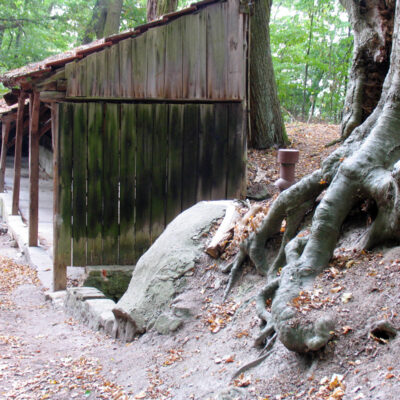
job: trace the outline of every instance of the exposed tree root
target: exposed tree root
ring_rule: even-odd
[[[396,31],[397,48],[392,61],[393,68],[389,71],[383,90],[382,99],[372,114],[362,125],[355,129],[344,143],[324,161],[321,169],[306,177],[284,192],[276,199],[258,230],[249,236],[242,245],[236,259],[229,267],[231,275],[225,295],[226,297],[237,279],[241,265],[248,258],[253,262],[258,272],[267,277],[267,283],[257,298],[257,312],[265,325],[255,343],[260,346],[274,331],[288,349],[301,353],[320,349],[331,339],[335,325],[334,319],[328,315],[314,321],[307,320],[298,312],[293,302],[300,292],[311,287],[315,278],[328,264],[340,235],[341,226],[353,207],[362,199],[370,199],[377,205],[378,213],[359,246],[367,249],[389,240],[400,241],[400,102],[398,94],[400,90],[400,69],[399,65],[400,39]],[[278,255],[275,260],[268,260],[265,249],[267,241],[280,232],[283,219],[286,219],[286,229]],[[306,237],[296,236],[303,217],[312,207],[324,189],[326,190],[314,213],[310,234]],[[271,312],[267,311],[265,301],[272,298]],[[281,269],[280,278],[276,273]]]
[[[275,342],[277,337],[276,333],[274,333],[269,339],[263,350],[258,358],[248,363],[235,372],[232,376],[232,379],[234,379],[243,373],[252,368],[253,368],[258,365],[266,359],[272,352],[272,348]]]

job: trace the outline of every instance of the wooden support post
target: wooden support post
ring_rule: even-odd
[[[2,147],[1,151],[0,168],[0,192],[4,192],[5,184],[6,159],[7,155],[8,145],[7,147],[9,134],[11,123],[10,121],[3,121],[2,124]]]
[[[39,92],[35,92],[30,95],[30,114],[29,137],[29,246],[37,246],[38,242],[38,227],[39,193],[39,123],[40,101]]]
[[[53,151],[53,183],[54,187],[53,194],[54,198],[53,207],[53,291],[65,290],[67,282],[67,267],[62,256],[60,258],[59,243],[60,221],[60,210],[59,181],[59,148],[58,111],[58,104],[54,103],[51,106],[52,137]]]
[[[21,165],[22,146],[24,118],[24,109],[26,94],[22,91],[19,96],[18,103],[17,121],[16,128],[15,156],[14,161],[14,175],[13,190],[12,211],[12,215],[18,215],[19,207],[20,187]]]

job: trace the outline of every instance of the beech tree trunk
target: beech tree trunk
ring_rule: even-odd
[[[147,21],[149,22],[154,20],[163,15],[174,11],[177,9],[178,1],[176,0],[148,0],[147,3]]]
[[[356,1],[352,0],[340,0],[343,6],[347,9],[354,34],[354,48],[353,61],[345,103],[341,129],[341,135],[343,139],[347,138],[355,128],[366,120],[376,107],[381,96],[383,84],[389,69],[393,30],[395,1],[373,0]]]
[[[231,275],[227,292],[231,288],[241,264],[249,256],[259,272],[267,276],[267,282],[257,301],[258,314],[265,324],[256,343],[260,345],[278,337],[287,348],[300,353],[320,349],[330,340],[335,323],[333,316],[326,316],[309,322],[295,307],[293,301],[301,292],[312,288],[314,278],[326,268],[335,248],[343,222],[354,206],[365,199],[375,204],[377,212],[360,243],[360,248],[368,249],[386,242],[400,242],[400,36],[400,0],[387,2],[391,6],[385,19],[379,19],[389,26],[380,26],[393,46],[391,54],[386,54],[391,46],[380,46],[378,52],[375,41],[382,38],[378,37],[365,43],[363,54],[367,54],[375,60],[388,56],[389,68],[382,86],[380,99],[364,122],[352,130],[345,142],[323,162],[321,168],[280,194],[271,207],[261,226],[243,244],[236,260],[229,267]],[[283,220],[286,220],[286,228],[279,253],[275,260],[267,260],[265,248],[267,241],[278,234]],[[316,198],[326,191],[316,208],[308,235],[304,232],[297,234],[304,215],[316,204]],[[349,0],[350,14],[354,24],[360,30],[365,21],[360,13],[352,13],[360,4],[369,5],[372,1]],[[354,98],[359,104],[349,103],[355,107],[361,106],[363,111],[369,107],[372,96],[365,95],[366,107],[362,96]],[[349,88],[356,87],[359,76],[353,75]],[[268,298],[272,299],[271,314],[267,310],[265,304]],[[355,47],[355,63],[359,62],[359,47]],[[377,63],[372,67],[378,76]],[[372,88],[365,85],[363,94]],[[279,268],[282,273],[277,277]],[[374,16],[381,18],[381,13]]]
[[[281,113],[272,61],[270,45],[269,25],[272,0],[255,0],[254,5],[254,11],[251,17],[250,28],[250,107],[251,135],[249,139],[249,147],[259,149],[268,148],[272,146],[284,146],[288,141]]]
[[[119,32],[120,20],[123,4],[123,0],[97,0],[93,10],[92,18],[86,29],[82,42],[84,44],[89,43],[95,39],[99,39]]]

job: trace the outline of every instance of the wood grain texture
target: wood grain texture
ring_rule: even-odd
[[[11,123],[12,122],[8,121],[6,122],[2,122],[2,145],[1,149],[0,168],[0,193],[4,192],[5,180],[6,166],[6,162],[8,146],[8,141]]]
[[[151,240],[151,198],[152,176],[152,141],[153,125],[152,104],[137,104],[137,150],[136,173],[136,244],[135,249],[138,258],[150,246]]]
[[[146,98],[147,72],[146,40],[147,37],[145,33],[133,39],[132,42],[132,65],[133,85],[133,89],[132,98]]]
[[[183,90],[183,45],[183,40],[182,19],[177,19],[166,26],[166,39],[165,62],[165,98],[170,99],[178,99],[182,98]],[[188,37],[186,40],[190,40]]]
[[[198,175],[199,171],[198,167],[199,151],[199,105],[195,104],[185,104],[183,111],[183,146],[182,169],[182,210],[184,210],[195,204],[197,200]]]
[[[119,217],[118,215],[119,205],[119,156],[120,134],[120,127],[119,104],[105,103],[105,120],[103,136],[103,175],[102,179],[103,201],[103,263],[107,265],[118,264]]]
[[[86,215],[87,193],[86,189],[87,171],[87,104],[83,103],[78,103],[73,105],[73,136],[72,140],[73,146],[73,194],[72,198],[73,222],[72,228],[73,246],[73,266],[86,266],[86,242],[87,238],[86,223]]]
[[[99,265],[103,264],[102,253],[102,244],[103,194],[102,178],[103,164],[103,145],[102,141],[104,126],[104,107],[102,103],[88,103],[88,124],[87,128],[88,136],[88,158],[87,162],[88,170],[87,199],[87,265]]]
[[[122,41],[118,43],[119,49],[119,55],[120,77],[120,85],[119,92],[121,98],[131,98],[133,94],[133,81],[134,81],[132,65],[132,39],[127,39]]]
[[[165,227],[166,219],[166,204],[167,200],[166,193],[166,185],[168,146],[168,112],[169,106],[165,104],[154,104],[152,107],[152,112],[154,116],[153,138],[152,149],[152,185],[151,208],[151,241],[154,242],[157,237],[161,234]]]
[[[72,219],[72,171],[73,167],[72,156],[72,135],[74,110],[72,103],[62,103],[57,106],[59,111],[54,111],[58,117],[58,134],[55,130],[55,161],[56,168],[54,172],[55,176],[54,223],[54,259],[55,271],[59,270],[60,274],[55,278],[55,288],[62,286],[63,272],[67,265],[72,265],[71,260]]]
[[[134,104],[121,104],[121,151],[120,174],[120,217],[119,264],[136,264],[135,239],[135,211],[136,207],[135,198],[136,170],[136,157],[137,139],[136,128],[136,110],[137,106]]]
[[[168,223],[181,212],[182,208],[182,161],[183,157],[182,153],[183,147],[183,112],[184,106],[177,104],[169,104],[169,116],[168,133],[169,137],[168,142],[168,171],[167,194],[167,214],[166,218]]]

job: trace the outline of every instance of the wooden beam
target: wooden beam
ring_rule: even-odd
[[[38,242],[38,221],[39,199],[39,125],[40,103],[40,93],[36,91],[30,95],[30,106],[31,104],[30,112],[29,141],[29,246],[37,246]]]
[[[19,208],[20,186],[21,167],[21,163],[23,131],[23,122],[26,93],[23,90],[19,96],[18,103],[17,119],[16,134],[15,155],[14,162],[14,173],[13,190],[12,211],[12,215],[18,215]]]
[[[56,102],[65,99],[66,95],[66,92],[52,91],[42,91],[40,94],[40,100],[44,102]]]
[[[62,222],[60,216],[60,207],[59,184],[59,145],[58,116],[58,104],[52,104],[51,112],[53,147],[53,183],[54,187],[53,194],[54,198],[53,207],[53,291],[65,290],[67,282],[67,266],[60,256],[59,245],[59,233]]]
[[[6,122],[2,122],[2,146],[1,150],[0,167],[0,192],[4,192],[5,182],[6,160],[7,153],[8,147],[7,145],[8,139],[11,123],[10,121]]]

